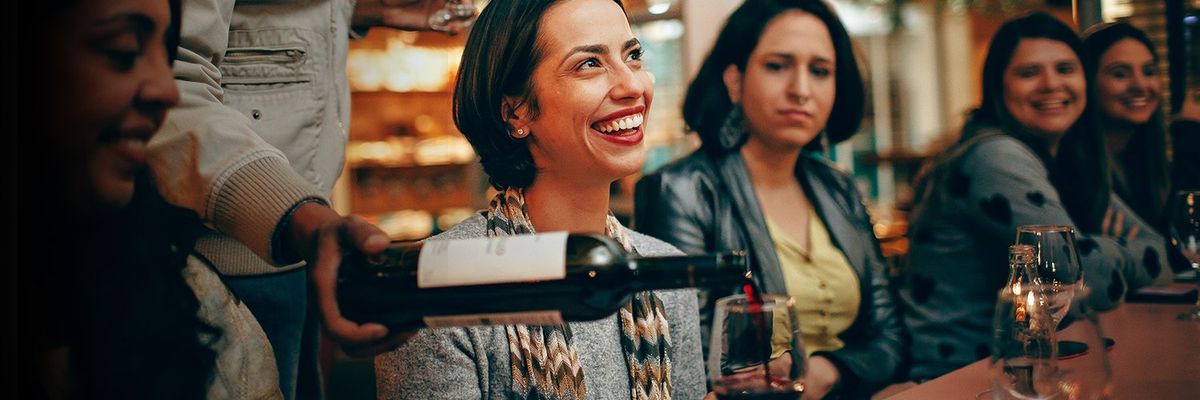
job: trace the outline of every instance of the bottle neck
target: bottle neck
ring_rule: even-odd
[[[1038,279],[1033,265],[1025,263],[1010,263],[1010,268],[1008,281],[1008,285],[1011,285],[1015,283],[1028,284],[1037,284]]]
[[[1007,285],[1012,285],[1016,283],[1028,284],[1033,283],[1036,279],[1036,272],[1034,264],[1036,259],[1034,246],[1024,244],[1016,244],[1009,247],[1008,257],[1009,261],[1009,275]]]
[[[740,285],[747,282],[745,256],[723,253],[690,256],[642,257],[631,258],[630,263],[634,268],[636,278],[633,284],[638,291],[698,287],[724,287]]]

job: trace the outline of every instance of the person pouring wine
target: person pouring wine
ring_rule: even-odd
[[[397,241],[379,254],[352,253],[343,258],[338,281],[338,301],[345,317],[353,321],[376,321],[395,331],[411,331],[423,328],[517,324],[557,325],[566,322],[598,320],[616,313],[638,292],[697,287],[723,287],[749,281],[745,254],[740,252],[693,255],[642,257],[629,254],[620,243],[602,234],[560,232],[413,242]],[[489,266],[481,272],[479,266]]]
[[[645,256],[681,254],[675,247],[623,227],[609,212],[611,182],[639,171],[644,162],[643,127],[653,99],[652,78],[643,68],[641,43],[633,36],[621,2],[610,0],[493,0],[482,12],[467,40],[454,92],[455,123],[471,143],[497,192],[487,209],[428,241],[559,231],[601,234],[614,239],[629,252]],[[379,398],[457,399],[496,398],[582,399],[586,398],[701,399],[705,389],[695,290],[640,292],[616,314],[594,321],[544,326],[510,325],[421,331],[402,346],[375,359]],[[492,266],[480,265],[481,273]]]

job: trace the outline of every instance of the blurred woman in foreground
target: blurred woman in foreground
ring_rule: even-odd
[[[274,361],[264,335],[248,310],[237,302],[212,270],[190,255],[194,238],[189,228],[196,216],[168,206],[157,195],[144,168],[146,143],[160,127],[168,110],[180,100],[170,66],[179,40],[180,1],[148,0],[84,1],[25,4],[21,9],[23,26],[36,26],[39,32],[23,36],[20,61],[30,76],[20,80],[34,124],[26,124],[21,135],[20,201],[24,218],[20,227],[20,398],[202,399],[207,398],[280,398]]]

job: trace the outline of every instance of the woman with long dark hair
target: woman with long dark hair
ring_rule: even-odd
[[[1167,218],[1165,214],[1171,190],[1189,187],[1187,182],[1172,182],[1168,148],[1171,144],[1162,105],[1159,59],[1154,44],[1144,32],[1125,22],[1095,25],[1084,32],[1084,47],[1091,65],[1094,100],[1097,104],[1101,122],[1099,128],[1103,133],[1112,162],[1110,166],[1114,194],[1132,208],[1136,214],[1133,218],[1141,218],[1156,228],[1157,234],[1165,232]],[[1200,121],[1186,114],[1176,115],[1170,125],[1170,131],[1183,142],[1187,142],[1188,128],[1194,130]],[[1176,159],[1180,164],[1195,163],[1187,158],[1187,153],[1197,151],[1176,145]],[[1128,231],[1112,233],[1129,235]]]
[[[156,133],[168,110],[180,100],[170,66],[179,41],[180,5],[178,0],[81,1],[21,4],[22,26],[37,27],[37,34],[22,35],[20,54],[24,75],[21,85],[32,122],[22,127],[19,196],[24,218],[19,226],[20,257],[20,398],[141,399],[268,398],[278,395],[273,359],[258,324],[203,263],[191,256],[195,215],[166,205],[154,189],[144,166],[146,142]]]
[[[910,378],[920,381],[939,376],[990,354],[992,312],[997,294],[1007,275],[1006,250],[1013,243],[1018,225],[1057,224],[1073,226],[1079,235],[1077,244],[1086,282],[1092,288],[1089,301],[1100,310],[1118,306],[1127,291],[1149,284],[1163,269],[1163,242],[1140,238],[1115,238],[1103,235],[1103,226],[1120,223],[1123,231],[1144,230],[1134,218],[1115,222],[1112,215],[1131,212],[1120,201],[1110,201],[1107,159],[1102,134],[1096,129],[1088,94],[1088,68],[1080,40],[1071,28],[1047,13],[1036,13],[1007,21],[993,37],[983,69],[983,101],[969,119],[958,142],[922,170],[917,180],[908,268],[899,292],[904,305],[904,319],[913,339]]]
[[[784,294],[796,298],[804,344],[809,354],[805,398],[865,398],[890,383],[901,366],[904,334],[888,284],[887,269],[871,227],[869,215],[851,177],[824,159],[820,150],[855,135],[864,111],[864,89],[848,33],[831,8],[820,0],[747,0],[729,18],[687,92],[683,112],[687,125],[701,136],[701,148],[689,156],[643,178],[637,185],[634,226],[691,254],[741,250],[749,252],[755,282],[765,293]],[[741,288],[718,288],[703,295],[702,320],[712,319],[713,302]]]

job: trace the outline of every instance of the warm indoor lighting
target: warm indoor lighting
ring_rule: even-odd
[[[458,68],[462,55],[462,48],[431,48],[412,46],[400,37],[392,37],[387,40],[386,50],[370,49],[350,49],[347,65],[349,79],[352,90],[359,91],[425,92],[444,91],[449,87]]]
[[[441,136],[423,139],[399,137],[391,137],[381,141],[351,141],[347,147],[347,162],[352,165],[361,164],[402,165],[432,165],[461,164],[473,162],[476,156],[468,141],[463,136]]]
[[[1102,17],[1105,22],[1113,22],[1119,19],[1128,17],[1133,15],[1133,6],[1130,0],[1102,0],[1101,9]]]
[[[671,0],[647,0],[647,9],[649,13],[657,15],[665,13],[670,10],[671,4]]]
[[[663,42],[680,39],[683,36],[684,28],[682,21],[671,19],[666,20],[652,21],[641,24],[640,30],[646,39],[656,42]]]

